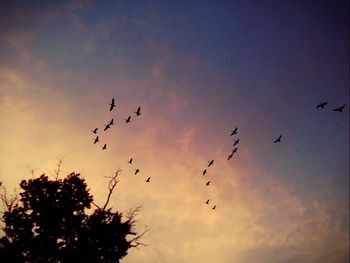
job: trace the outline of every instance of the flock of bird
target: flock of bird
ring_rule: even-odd
[[[238,147],[235,147],[235,146],[239,144],[240,140],[241,139],[236,139],[235,141],[234,139],[233,145],[234,149],[232,149],[232,152],[228,155],[227,160],[230,160],[233,156],[236,152],[237,154]],[[212,161],[208,161],[208,167],[205,169],[204,169],[202,173],[204,177],[208,172],[208,168],[214,164],[214,159],[210,160]],[[315,107],[318,109],[324,109],[325,107],[328,103],[326,102],[321,102]],[[338,112],[343,112],[344,108],[345,108],[345,104],[333,109],[333,111]],[[233,136],[238,134],[238,127],[237,127],[233,130],[231,130],[231,134],[229,135]],[[280,143],[281,141],[282,135],[280,135],[275,139],[274,139],[273,143]],[[210,201],[210,199],[208,199],[205,202],[206,205],[209,205]],[[210,185],[211,181],[207,181],[205,185],[208,186]],[[213,204],[215,205],[211,208],[214,210],[216,209],[216,204]]]
[[[329,103],[325,102],[320,102],[316,107],[317,109],[321,108],[322,109],[326,108],[324,107]],[[333,109],[333,111],[339,112],[343,112],[344,107],[345,109],[345,104],[343,104],[343,105]]]
[[[230,154],[228,155],[227,160],[230,160],[233,156],[238,151],[238,147],[236,147],[235,146],[239,144],[240,140],[239,138],[233,141],[233,147],[235,147],[236,148],[233,148]],[[213,165],[214,163],[214,159],[210,160],[212,161],[208,161],[208,163],[207,168],[203,170],[202,175],[205,176],[208,172],[209,167]],[[233,130],[231,130],[231,132],[230,136],[233,136],[238,134],[238,127],[237,127]],[[211,180],[207,181],[205,185],[208,186],[210,186]],[[207,205],[209,205],[210,201],[210,199],[206,199],[208,200],[204,203]],[[216,204],[213,204],[215,205],[211,208],[214,210],[216,209]]]
[[[96,135],[96,138],[93,139],[94,142],[93,143],[95,144],[99,142],[100,142],[98,132],[99,128],[94,128],[91,132]],[[105,126],[103,130],[105,132],[109,129],[114,125],[114,118],[112,118],[108,123],[103,126]],[[113,111],[113,110],[116,106],[114,98],[113,97],[111,103],[109,103],[109,111]],[[141,107],[138,107],[136,111],[134,112],[136,116],[140,116],[141,114]],[[125,123],[130,123],[131,121],[131,115],[130,115],[125,119]],[[102,150],[106,150],[107,149],[107,145],[105,142],[102,147]],[[137,175],[140,171],[140,169],[136,168],[134,174]],[[130,164],[134,163],[133,162],[133,158],[132,158],[127,162]],[[150,182],[150,178],[149,176],[146,180],[146,182]]]
[[[236,154],[238,150],[238,147],[236,147],[240,142],[239,137],[233,141],[233,148],[231,152],[227,157],[227,161],[233,158],[234,154]],[[207,166],[202,172],[203,177],[208,173],[208,169],[214,164],[214,158],[208,162]],[[105,133],[109,129],[114,125],[114,119],[112,118],[105,126],[103,130]],[[92,134],[96,134],[96,138],[94,138],[94,144],[99,143],[98,127],[92,130]],[[321,102],[315,107],[318,109],[324,109],[328,103],[326,102]],[[333,111],[338,112],[343,112],[345,107],[345,103],[343,105],[333,109]],[[110,105],[109,111],[111,111],[116,107],[114,97],[109,105]],[[231,130],[230,136],[234,136],[238,134],[238,126],[233,130]],[[280,143],[281,141],[282,135],[280,135],[272,141],[274,143]],[[137,107],[139,108],[134,112],[137,116],[141,116],[141,107]],[[131,114],[125,119],[125,123],[131,123]],[[136,175],[140,173],[140,169],[136,167],[134,174]],[[209,206],[211,200],[207,199],[204,203]],[[108,149],[106,143],[102,146],[102,150]],[[211,182],[209,179],[205,184],[206,186],[210,186]],[[131,166],[133,163],[133,157],[128,162]],[[149,184],[151,177],[148,177],[145,181]],[[215,210],[217,206],[215,203],[211,208]]]

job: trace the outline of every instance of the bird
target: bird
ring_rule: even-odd
[[[204,175],[207,173],[207,169],[206,168],[203,172],[203,176]]]
[[[274,143],[281,142],[281,137],[282,135],[279,136],[279,137],[275,139]]]
[[[210,199],[209,199],[204,203],[209,204]]]
[[[129,115],[127,119],[125,119],[126,123],[129,123],[131,118],[131,115],[130,117]]]
[[[229,155],[228,156],[227,160],[229,160],[233,157],[234,153],[236,153],[238,149],[237,147],[233,149],[231,154]]]
[[[113,126],[114,119],[112,118],[110,122],[107,124],[111,126],[112,124]]]
[[[99,143],[99,136],[98,136],[94,139],[94,143],[95,145],[98,141]]]
[[[337,108],[333,109],[333,111],[342,112],[345,106],[345,104],[343,104],[343,105]]]
[[[235,145],[239,144],[240,139],[236,139],[238,140],[235,140],[233,146],[237,146]]]
[[[206,184],[206,186],[209,186],[210,185],[210,181],[209,180]]]
[[[208,167],[212,165],[213,165],[214,161],[215,160],[208,161],[208,164],[209,162]]]
[[[152,177],[148,177],[148,180],[147,178],[146,182],[150,182],[150,178]]]
[[[140,116],[141,115],[140,108],[139,106],[136,112],[133,112],[138,116]]]
[[[115,104],[114,98],[112,98],[112,102],[108,105],[110,105],[110,110],[111,112],[116,105]]]
[[[320,108],[324,109],[324,107],[329,103],[325,102],[320,102],[316,107],[317,109]]]
[[[130,164],[132,164],[133,158],[132,158],[127,162]]]
[[[107,147],[105,143],[104,146],[103,145],[102,150],[105,150]]]
[[[238,127],[237,127],[233,130],[231,130],[231,136],[235,135],[236,134],[237,134]]]
[[[95,134],[97,134],[98,128],[95,128],[95,129],[91,131]]]
[[[106,124],[108,125],[105,125],[104,131],[105,131],[110,128],[110,124]]]
[[[140,170],[139,169],[135,169],[135,175],[138,175],[136,174],[140,172]]]
[[[212,209],[215,210],[216,209],[216,205],[214,205]]]

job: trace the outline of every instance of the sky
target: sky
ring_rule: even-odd
[[[122,263],[178,262],[207,263],[284,262],[349,262],[349,1],[236,1],[0,1],[0,179],[9,191],[18,187],[19,181],[46,174],[53,177],[59,160],[63,160],[61,176],[77,171],[85,178],[96,203],[103,204],[108,194],[108,177],[121,168],[120,180],[110,202],[113,210],[124,212],[141,205],[136,231],[151,230],[141,239],[148,246],[130,249]],[[240,139],[237,153],[228,161],[235,139]],[[91,131],[97,127],[100,143],[92,144],[95,136]],[[115,123],[108,131],[102,130],[112,117]],[[116,107],[110,112],[108,103],[115,97]],[[316,109],[318,102],[329,102],[324,109]],[[340,113],[332,110],[344,104],[346,108]],[[234,127],[238,127],[238,135],[229,136]],[[141,116],[133,114],[141,105]],[[281,143],[272,143],[281,134]],[[131,114],[131,123],[124,122]],[[213,158],[214,165],[206,167]],[[105,142],[108,149],[101,150]],[[134,176],[137,167],[141,172]]]

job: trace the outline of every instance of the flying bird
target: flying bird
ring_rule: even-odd
[[[279,136],[279,137],[275,139],[274,143],[281,142],[281,137],[282,135]]]
[[[95,129],[91,131],[95,134],[97,134],[98,128],[95,128]]]
[[[108,125],[105,125],[104,131],[105,131],[110,128],[110,124],[106,124]]]
[[[237,127],[233,130],[231,130],[231,136],[235,135],[236,133],[237,135],[238,127]]]
[[[207,163],[209,163],[208,166],[209,168],[212,164],[213,166],[214,161],[215,160],[212,160]]]
[[[139,106],[136,112],[133,112],[138,116],[140,116],[141,115],[140,108]]]
[[[236,153],[238,149],[237,147],[233,149],[231,154],[229,155],[228,156],[227,160],[229,160],[233,157],[234,153]]]
[[[317,109],[320,108],[324,109],[324,107],[329,103],[325,102],[320,102],[316,107]]]
[[[239,144],[240,139],[236,139],[238,140],[235,140],[233,146],[237,146],[235,145]]]
[[[112,98],[112,102],[108,105],[110,105],[110,110],[111,112],[116,105],[115,104],[114,98]]]
[[[131,115],[130,117],[129,115],[127,119],[125,119],[126,123],[129,123],[131,118]]]
[[[136,174],[140,172],[140,170],[139,169],[135,169],[135,175],[138,175]]]
[[[209,199],[204,203],[209,204],[210,199]]]
[[[98,141],[99,143],[99,136],[98,136],[94,139],[94,143],[95,145]]]
[[[132,164],[133,158],[132,158],[127,162],[130,164]]]
[[[107,147],[105,143],[104,146],[103,145],[102,150],[105,150]]]
[[[215,210],[216,209],[216,205],[214,205],[212,209]]]
[[[204,175],[207,173],[207,169],[206,168],[203,172],[203,176]]]
[[[112,118],[110,122],[108,124],[109,126],[113,125],[114,119]]]
[[[343,104],[343,105],[337,108],[333,109],[333,111],[342,112],[345,106],[345,104]]]
[[[150,178],[152,177],[148,177],[148,180],[147,178],[146,182],[150,182]]]
[[[209,186],[210,185],[210,181],[209,180],[206,184],[206,186]]]

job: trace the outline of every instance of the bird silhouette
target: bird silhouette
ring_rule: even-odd
[[[216,209],[216,205],[214,205],[212,209],[215,210]]]
[[[91,131],[95,134],[97,134],[98,128],[95,128],[95,129]]]
[[[345,106],[345,104],[343,104],[343,105],[337,108],[333,109],[333,111],[342,112]]]
[[[108,105],[110,105],[110,110],[111,112],[116,105],[115,104],[114,98],[112,98],[112,102]]]
[[[105,143],[104,146],[103,145],[102,150],[104,150],[108,147],[107,146]]]
[[[99,143],[99,136],[98,136],[94,139],[94,143],[95,145],[98,141]]]
[[[206,186],[209,186],[210,185],[210,181],[209,180],[206,184]]]
[[[113,125],[114,121],[113,117],[110,122],[108,124],[109,126]]]
[[[104,131],[108,130],[110,128],[110,124],[106,124],[108,125],[105,125]]]
[[[233,146],[237,146],[235,145],[239,144],[240,139],[236,139],[238,140],[235,140]]]
[[[133,112],[138,116],[140,116],[141,115],[140,108],[139,106],[136,112]]]
[[[229,154],[227,160],[229,160],[233,157],[234,153],[236,153],[238,149],[237,147],[233,149],[231,154]]]
[[[275,139],[274,143],[281,142],[281,137],[282,135],[279,136],[279,137]]]
[[[148,177],[146,181],[146,182],[150,182],[150,178],[152,177]]]
[[[135,169],[135,175],[138,175],[136,174],[140,172],[140,170],[139,169]]]
[[[133,158],[132,158],[127,162],[130,164],[132,164]]]
[[[324,109],[324,107],[329,103],[325,102],[320,102],[316,107],[317,109],[320,108]]]
[[[209,199],[204,203],[209,204],[210,199]]]
[[[237,127],[233,130],[231,130],[231,136],[235,135],[236,133],[237,135],[238,127]]]
[[[131,115],[130,117],[129,115],[127,119],[125,119],[126,123],[129,123],[131,119]]]
[[[206,168],[203,172],[203,176],[204,175],[207,173],[207,169]]]
[[[214,160],[208,161],[209,165],[208,163],[208,167],[209,167],[214,164]]]

